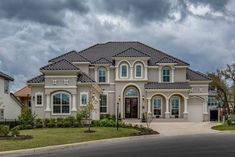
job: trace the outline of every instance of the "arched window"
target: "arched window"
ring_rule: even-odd
[[[126,64],[121,64],[120,69],[120,78],[128,78],[128,65]]]
[[[164,67],[162,71],[163,81],[164,82],[170,82],[170,68],[168,67]]]
[[[63,92],[59,92],[52,95],[53,114],[69,114],[70,112],[70,95],[67,93]]]
[[[142,70],[143,72],[142,67],[143,67],[142,64],[136,64],[135,67],[135,77],[137,78],[141,78],[142,76]]]
[[[125,97],[138,97],[139,95],[138,90],[137,89],[133,87],[130,87],[126,89],[125,93]]]
[[[98,70],[98,81],[102,83],[102,82],[106,82],[106,68],[102,67],[101,66]]]
[[[179,116],[180,102],[180,98],[177,96],[175,96],[171,98],[171,115],[178,116]]]
[[[162,110],[162,98],[159,96],[155,96],[152,101],[153,111],[154,109],[154,114],[157,118],[158,115],[158,118],[161,114]]]

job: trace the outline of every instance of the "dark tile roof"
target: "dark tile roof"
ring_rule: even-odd
[[[114,55],[113,57],[150,57],[150,56],[136,49],[131,47],[132,48],[129,48],[119,53]]]
[[[188,82],[183,82],[167,83],[162,83],[154,82],[150,82],[146,84],[145,85],[145,89],[190,89],[190,86]]]
[[[56,62],[62,59],[66,59],[67,61],[74,62],[90,62],[88,59],[83,56],[79,54],[75,51],[71,51],[69,52],[64,54],[50,60],[48,61],[51,62]]]
[[[86,49],[79,52],[77,52],[92,62],[96,61],[97,60],[101,58],[99,57],[103,57],[106,59],[111,61],[113,56],[114,56],[130,48],[133,48],[149,56],[150,56],[149,65],[156,65],[156,61],[157,62],[163,58],[165,57],[170,58],[176,62],[178,66],[188,66],[189,64],[181,60],[167,54],[159,50],[153,48],[142,43],[138,42],[106,42],[108,43],[97,44],[90,47]]]
[[[27,83],[43,83],[45,79],[44,76],[45,75],[41,75],[37,76],[27,81]]]
[[[63,59],[61,60],[60,60],[56,62],[49,64],[39,69],[42,70],[78,70],[80,69],[68,61],[64,59]]]
[[[93,64],[112,64],[112,62],[102,57],[102,58],[99,59],[93,62]]]
[[[206,76],[208,75],[202,74],[204,73],[194,71],[188,68],[187,67],[186,75],[186,79],[192,81],[209,81],[210,79]]]
[[[10,76],[0,71],[0,77],[1,77],[8,80],[13,81],[15,81],[13,80],[15,79]]]
[[[96,82],[94,80],[84,73],[80,73],[77,78],[77,81],[80,82],[84,83],[89,82]]]
[[[156,62],[157,63],[178,63],[176,61],[168,57],[165,57]]]

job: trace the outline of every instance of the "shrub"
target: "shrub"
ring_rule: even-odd
[[[31,110],[27,108],[24,108],[21,114],[18,118],[19,120],[19,124],[23,126],[23,130],[27,125],[31,125],[33,127],[36,116],[35,114],[32,114]]]
[[[36,128],[42,128],[43,127],[43,123],[42,119],[39,118],[38,120],[37,118],[35,124]]]
[[[77,121],[76,120],[73,124],[74,127],[80,127],[81,124]]]
[[[5,125],[0,125],[0,136],[7,136],[9,133],[9,126]]]
[[[64,121],[63,126],[66,127],[72,127],[74,125],[70,122],[72,121]]]
[[[44,126],[44,127],[48,127],[48,125],[50,121],[50,119],[46,118],[43,120]]]
[[[116,126],[116,122],[114,120],[108,119],[103,119],[101,120],[93,121],[93,126],[104,127],[112,127]]]
[[[52,118],[53,119],[50,119],[48,124],[47,124],[49,128],[52,128],[56,126],[56,120]]]
[[[115,121],[116,119],[115,115],[107,114],[104,114],[100,115],[100,117],[101,121],[103,119],[114,120]]]
[[[66,121],[67,121],[71,123],[72,126],[75,121],[75,118],[72,116],[68,116],[70,117],[67,117],[63,120]]]
[[[226,121],[227,125],[231,125],[232,120],[230,119],[229,119]]]
[[[11,131],[11,135],[15,137],[20,135],[19,128],[17,125],[16,127],[12,128]]]
[[[29,124],[22,127],[24,128],[21,129],[33,129],[33,126]]]
[[[86,112],[84,111],[79,111],[81,112],[77,113],[76,117],[76,121],[80,123],[80,126],[82,124],[82,120],[86,118]]]

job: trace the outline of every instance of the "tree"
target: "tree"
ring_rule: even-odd
[[[228,101],[228,97],[230,93],[229,92],[229,88],[227,83],[226,80],[223,79],[223,76],[218,70],[217,73],[209,73],[208,76],[212,81],[210,84],[211,87],[216,89],[217,91],[217,100],[221,101],[222,103],[223,101],[223,105],[224,113],[230,114],[230,109]]]
[[[146,123],[148,130],[150,128],[151,122],[152,122],[154,118],[152,114],[153,113],[146,113]]]

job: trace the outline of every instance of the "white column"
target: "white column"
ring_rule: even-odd
[[[115,67],[115,77],[117,81],[119,79],[118,72],[118,67]]]
[[[149,68],[145,67],[145,75],[144,79],[147,80],[148,78],[148,69]]]
[[[44,111],[51,111],[50,99],[50,95],[48,94],[46,94],[46,110]]]
[[[149,98],[147,98],[148,106],[148,113],[151,113],[151,99]]]
[[[73,94],[72,97],[72,110],[70,111],[77,111],[76,102],[76,94]]]
[[[97,78],[98,76],[97,71],[97,67],[95,67],[94,71],[95,69],[95,81],[98,82]]]
[[[171,78],[172,84],[174,81],[174,76],[175,78],[174,74],[174,71],[175,69],[172,65],[172,74]]]
[[[110,70],[108,66],[107,71],[107,83],[110,83]]]
[[[166,99],[166,107],[165,118],[170,118],[169,104],[169,99]]]
[[[203,102],[204,114],[208,114],[207,107],[207,101],[205,101]]]
[[[133,77],[133,67],[130,67],[130,78],[132,81]]]
[[[161,73],[162,75],[162,67],[160,65],[158,69],[159,71],[159,81],[157,82],[161,83],[162,81],[160,80],[162,80],[161,76],[162,78]]]
[[[187,110],[188,105],[187,101],[188,99],[189,98],[184,98],[184,113],[188,113],[188,108]]]

